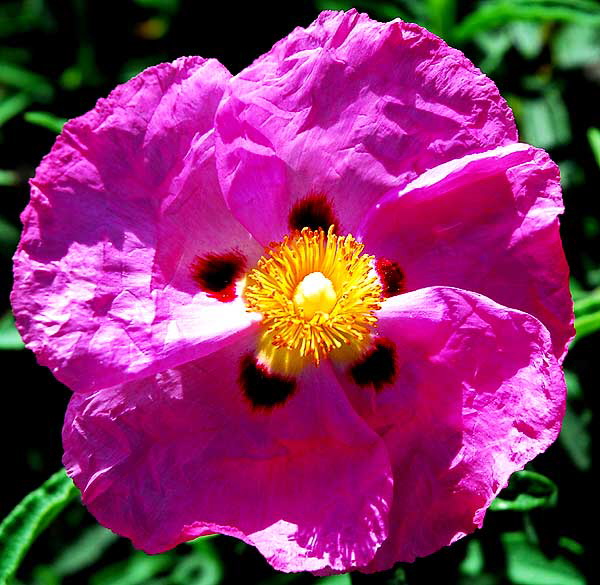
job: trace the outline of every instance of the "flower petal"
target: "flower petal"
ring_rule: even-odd
[[[527,314],[500,305],[478,294],[445,287],[434,287],[397,296],[385,302],[380,313],[379,333],[397,347],[395,382],[377,391],[359,387],[346,378],[345,387],[355,407],[367,422],[386,442],[394,468],[394,498],[390,518],[390,535],[372,562],[363,569],[368,572],[386,569],[399,561],[413,561],[451,543],[481,526],[485,512],[493,498],[506,484],[511,474],[549,446],[558,435],[565,406],[565,386],[563,374],[553,353],[549,334],[539,321]]]
[[[446,163],[428,171],[405,188],[391,191],[370,211],[357,235],[365,243],[368,253],[383,256],[399,264],[404,274],[404,289],[413,290],[434,285],[445,285],[479,292],[502,304],[527,312],[541,320],[551,333],[556,357],[562,359],[574,334],[572,304],[568,283],[569,272],[560,240],[558,215],[563,211],[558,169],[544,151],[522,144],[515,144]]]
[[[204,534],[218,532],[232,535],[256,546],[275,568],[287,571],[340,571],[369,562],[387,534],[388,505],[392,492],[391,469],[384,445],[352,408],[328,365],[299,380],[297,389],[285,404],[269,410],[255,410],[244,396],[237,380],[239,365],[256,340],[246,337],[208,356],[155,376],[88,395],[74,394],[69,408],[63,432],[65,467],[83,493],[83,502],[102,524],[132,539],[135,546],[153,554]]]
[[[379,23],[353,10],[346,13],[323,12],[307,29],[296,29],[233,79],[217,114],[219,175],[227,201],[235,214],[256,238],[264,244],[281,238],[287,230],[288,216],[294,201],[314,193],[328,196],[343,230],[352,232],[371,205],[393,186],[401,187],[427,169],[454,158],[515,141],[517,136],[512,114],[493,83],[460,52],[447,46],[443,41],[415,24],[398,21]]]
[[[69,122],[32,180],[31,201],[22,216],[24,231],[15,259],[15,282],[12,298],[18,328],[27,344],[60,380],[75,390],[91,390],[164,369],[216,349],[230,336],[252,323],[241,302],[223,303],[207,297],[193,281],[190,268],[194,256],[208,251],[223,252],[237,246],[254,259],[261,249],[227,210],[215,176],[213,115],[230,75],[217,61],[192,57],[152,67],[116,89],[87,114]]]

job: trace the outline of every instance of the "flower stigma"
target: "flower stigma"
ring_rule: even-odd
[[[262,328],[257,357],[258,361],[276,374],[294,376],[310,363],[318,366],[325,357],[343,361],[352,361],[370,348],[373,329],[377,321],[376,313],[382,299],[382,287],[373,266],[374,257],[362,253],[364,246],[351,235],[337,236],[332,224],[326,233],[320,228],[315,230],[305,227],[284,237],[283,241],[271,244],[248,275],[243,295],[248,311],[256,311],[262,315]]]

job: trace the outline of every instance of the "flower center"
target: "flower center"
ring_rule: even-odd
[[[301,282],[296,287],[293,299],[294,304],[299,313],[306,320],[311,320],[315,313],[320,312],[324,314],[329,314],[337,302],[337,295],[331,281],[320,272],[312,272],[303,278]]]
[[[362,253],[364,246],[351,236],[336,236],[331,225],[326,235],[322,229],[312,230],[306,227],[285,237],[282,242],[271,244],[266,254],[260,258],[255,268],[248,274],[243,294],[248,310],[261,313],[263,329],[259,345],[258,360],[275,373],[294,376],[310,363],[317,365],[327,356],[341,360],[353,360],[369,347],[372,330],[377,320],[374,312],[380,308],[382,289],[373,267],[373,257]]]

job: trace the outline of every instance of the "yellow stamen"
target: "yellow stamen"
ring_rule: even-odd
[[[353,359],[368,347],[373,327],[377,320],[374,314],[380,306],[382,290],[377,277],[372,268],[372,256],[362,254],[363,246],[350,235],[336,236],[331,225],[326,235],[321,229],[313,231],[306,227],[285,237],[283,242],[273,244],[248,275],[243,296],[249,310],[261,313],[263,330],[259,346],[258,359],[274,372],[293,376],[309,363],[318,364],[327,356],[339,359]]]

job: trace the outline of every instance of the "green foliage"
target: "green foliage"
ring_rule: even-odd
[[[21,92],[12,95],[0,101],[0,127],[27,108],[30,104],[32,100],[25,92]]]
[[[548,553],[535,536],[541,518],[565,510],[563,518],[580,513],[580,493],[590,479],[591,453],[590,361],[597,353],[600,325],[600,222],[594,211],[600,163],[600,134],[596,109],[586,109],[587,89],[597,92],[600,57],[600,3],[590,0],[482,0],[464,4],[451,0],[315,0],[316,9],[359,9],[382,21],[399,17],[425,26],[461,50],[498,84],[515,113],[521,140],[549,149],[552,157],[559,161],[567,211],[562,226],[578,238],[568,251],[572,262],[577,336],[567,361],[568,403],[559,442],[549,450],[543,473],[518,472],[495,500],[483,530],[438,555],[378,576],[338,575],[322,578],[307,575],[268,573],[249,546],[233,546],[227,538],[202,538],[160,555],[149,556],[130,547],[110,531],[89,522],[69,524],[69,513],[82,509],[74,504],[53,526],[62,539],[53,550],[42,531],[77,493],[62,471],[24,499],[0,526],[0,585],[15,572],[35,538],[54,553],[22,567],[21,573],[29,585],[69,585],[83,580],[91,585],[230,585],[233,565],[258,566],[268,576],[255,581],[252,574],[245,581],[265,585],[349,585],[354,581],[396,585],[446,581],[422,579],[420,569],[455,567],[458,585],[581,585],[586,582],[578,566],[584,547],[571,526],[554,526]],[[57,30],[61,14],[47,0],[10,0],[0,4],[0,141],[12,151],[15,133],[34,147],[52,134],[60,132],[67,116],[80,115],[87,103],[151,65],[176,57],[168,46],[180,46],[170,27],[187,5],[179,0],[124,0],[114,23],[135,14],[128,24],[132,36],[117,48],[110,67],[99,41],[112,36],[112,30],[93,28],[94,3],[76,0],[63,3],[62,9],[72,12],[72,38],[52,77],[26,42],[43,34],[61,43],[51,32]],[[27,200],[27,182],[46,147],[37,146],[40,152],[26,160],[3,160],[0,181],[5,202],[20,197],[0,219],[0,256],[7,274],[19,235],[17,213]],[[8,291],[0,320],[0,349],[15,350],[24,347],[8,308]],[[44,469],[42,452],[28,446],[23,456]],[[226,24],[223,35],[223,46],[235,42]],[[24,356],[6,351],[2,353],[10,360]],[[202,34],[202,22],[197,22],[199,48]],[[57,59],[48,43],[48,60]],[[47,422],[58,430],[61,420]],[[221,56],[201,49],[204,56]]]
[[[491,504],[490,509],[496,511],[503,511],[507,510],[524,512],[538,508],[555,507],[557,500],[557,487],[550,479],[538,473],[530,471],[520,471],[515,473],[511,476],[509,484]]]
[[[483,2],[462,21],[455,29],[453,38],[460,44],[472,39],[481,32],[499,27],[509,22],[520,21],[532,21],[543,22],[548,21],[577,23],[587,25],[600,25],[600,6],[595,2],[583,0],[492,0],[487,2]]]
[[[71,480],[66,475],[62,469],[49,478],[41,487],[27,495],[13,510],[0,525],[0,585],[4,585],[9,578],[13,576],[21,561],[35,539],[78,493]]]
[[[600,129],[593,127],[588,129],[587,137],[589,142],[598,166],[600,169]]]
[[[16,350],[21,349],[25,346],[19,334],[14,325],[14,320],[11,313],[6,313],[0,320],[0,350]]]
[[[551,85],[541,90],[539,97],[528,99],[512,96],[509,101],[514,110],[515,115],[520,122],[521,137],[523,141],[542,148],[549,149],[569,143],[572,137],[568,110],[565,105],[558,87]]]
[[[63,118],[60,118],[48,112],[34,111],[25,112],[24,119],[29,123],[43,127],[57,134],[59,134],[67,120]]]
[[[515,585],[586,585],[586,580],[575,566],[564,556],[560,555],[551,559],[547,558],[535,544],[531,542],[523,532],[507,532],[502,535],[502,542],[506,551],[507,561],[507,575],[511,583]]]

